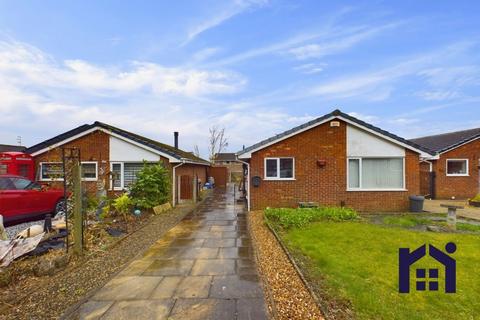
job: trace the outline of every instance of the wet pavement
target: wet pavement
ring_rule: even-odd
[[[216,190],[194,213],[190,214],[176,226],[170,230],[143,254],[103,287],[87,302],[79,309],[80,319],[240,319],[267,319],[263,293],[258,277],[249,236],[243,204],[235,204],[232,185],[227,190]]]

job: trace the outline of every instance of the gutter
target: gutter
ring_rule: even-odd
[[[186,158],[181,158],[182,163],[194,164],[201,165],[209,166],[212,164],[208,162],[207,161],[203,162],[191,160]]]

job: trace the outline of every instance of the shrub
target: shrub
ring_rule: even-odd
[[[312,222],[319,221],[325,219],[334,221],[355,220],[358,216],[356,211],[352,209],[343,207],[321,207],[319,208],[299,208],[295,209],[289,208],[267,208],[265,211],[265,215],[267,219],[273,222],[281,227],[286,229],[294,227],[301,228]]]
[[[128,214],[133,203],[127,193],[125,193],[113,200],[113,207],[114,207],[116,211],[124,215]]]
[[[143,168],[137,175],[137,180],[130,188],[131,196],[136,206],[140,208],[149,209],[155,206],[166,203],[168,201],[170,193],[170,172],[161,164],[147,164],[145,163]]]
[[[470,199],[471,201],[476,202],[480,202],[480,194],[477,194],[474,198]]]

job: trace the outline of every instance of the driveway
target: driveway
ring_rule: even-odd
[[[463,206],[465,209],[459,209],[455,212],[457,212],[457,216],[470,219],[479,220],[480,222],[480,208],[473,207],[469,206],[468,201],[464,200],[432,200],[426,199],[424,203],[424,210],[431,213],[447,213],[447,208],[441,207],[441,204],[446,204],[450,205]]]
[[[235,204],[232,185],[226,190],[217,190],[193,213],[189,215],[179,224],[170,230],[142,255],[103,287],[87,302],[79,309],[80,319],[254,319],[266,319],[264,296],[259,281],[252,253],[251,243],[247,229],[245,213],[242,204]]]

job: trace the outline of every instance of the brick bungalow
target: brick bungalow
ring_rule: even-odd
[[[422,194],[427,195],[432,198],[445,199],[450,199],[453,197],[457,199],[466,199],[471,198],[480,192],[479,170],[480,160],[480,128],[442,134],[423,137],[411,140],[412,142],[423,146],[433,151],[436,155],[432,157],[426,157],[421,159],[420,169],[421,171],[421,188]]]
[[[322,205],[341,206],[349,206],[361,211],[404,211],[408,209],[408,195],[419,195],[420,188],[419,167],[420,157],[433,156],[427,149],[353,117],[338,110],[253,145],[237,153],[238,159],[246,165],[248,174],[246,180],[248,206],[251,211],[270,207],[296,207],[301,202],[317,202]]]
[[[96,122],[92,124],[86,124],[54,137],[29,148],[25,151],[34,157],[38,181],[54,185],[61,185],[63,180],[62,175],[62,148],[78,148],[80,152],[82,169],[82,179],[87,193],[91,195],[108,193],[112,194],[120,192],[136,181],[136,174],[143,166],[145,161],[149,163],[162,163],[170,170],[172,179],[172,203],[175,204],[184,200],[192,199],[193,189],[193,177],[197,177],[200,183],[205,183],[207,178],[207,169],[210,165],[209,161],[204,160],[178,148],[178,133],[175,133],[175,146],[164,144],[101,122]]]

